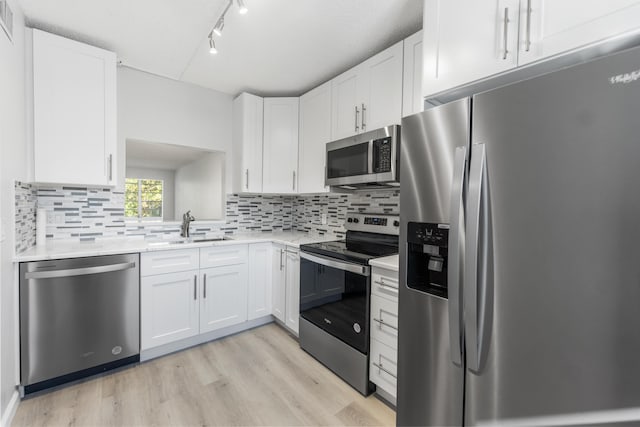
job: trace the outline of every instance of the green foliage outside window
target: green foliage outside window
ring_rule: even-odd
[[[162,219],[162,206],[163,184],[163,180],[125,178],[125,216],[131,218],[151,218]]]

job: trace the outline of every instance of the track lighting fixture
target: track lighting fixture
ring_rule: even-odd
[[[214,34],[220,37],[224,28],[225,22],[225,16],[227,12],[234,2],[234,0],[228,0],[227,5],[218,19],[214,27],[210,32],[208,36],[210,49],[209,51],[212,55],[218,53],[213,36]],[[236,0],[240,15],[241,14],[246,14],[248,10],[243,0]]]
[[[245,14],[249,11],[248,10],[243,0],[237,0],[238,5],[240,14]]]
[[[209,45],[210,47],[209,52],[212,54],[217,54],[218,52],[217,47],[216,49],[215,43],[213,39],[213,34],[210,34],[209,37]]]
[[[224,28],[224,16],[221,16],[213,30],[213,34],[214,33],[218,36],[222,36],[222,32]]]

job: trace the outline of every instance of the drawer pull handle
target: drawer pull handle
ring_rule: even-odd
[[[374,362],[371,363],[380,371],[382,371],[389,375],[395,379],[398,377],[391,372],[384,368],[381,364],[377,364]]]
[[[374,281],[374,283],[392,292],[397,293],[399,292],[397,288],[393,286],[387,284],[381,281]]]
[[[373,318],[373,320],[379,324],[379,328],[382,329],[383,326],[385,326],[392,329],[396,331],[398,331],[398,328],[391,325],[387,323],[380,319]]]

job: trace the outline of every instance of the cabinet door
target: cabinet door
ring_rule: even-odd
[[[199,334],[199,326],[198,275],[198,270],[150,276],[141,278],[141,349],[144,350]]]
[[[640,18],[640,2],[635,0],[582,1],[574,0],[555,1],[542,0],[523,0],[520,21],[520,27],[519,66],[554,55],[601,41],[605,39],[620,35],[637,29]],[[530,12],[526,11],[530,5]]]
[[[359,87],[361,112],[360,117],[360,128],[363,132],[394,124],[400,124],[402,109],[403,48],[403,42],[399,42],[369,59],[362,64],[363,70],[358,82]]]
[[[357,83],[362,69],[361,67],[356,67],[331,80],[332,94],[332,101],[331,141],[348,137],[360,133],[361,108],[360,104],[362,101],[359,96]]]
[[[233,101],[233,139],[234,161],[234,177],[233,184],[234,192],[239,193],[245,192],[258,193],[262,191],[262,179],[263,171],[262,167],[263,153],[263,98],[247,93],[242,93]]]
[[[497,74],[517,66],[519,4],[518,0],[479,0],[471,2],[464,0],[425,0],[423,28],[424,39],[423,60],[424,65],[422,87],[424,97],[429,97],[437,93]]]
[[[297,193],[298,132],[298,98],[264,98],[264,148],[263,171],[263,191],[269,193]]]
[[[248,291],[247,264],[241,264],[200,270],[200,282],[202,283],[200,295],[200,334],[241,323],[247,320],[247,297]]]
[[[107,51],[37,30],[33,30],[34,162],[34,181],[90,185],[114,185],[117,181],[116,148],[117,144],[116,125],[116,54]]]
[[[286,268],[285,251],[284,246],[274,244],[272,247],[272,315],[285,324],[286,321],[285,313],[286,311]]]
[[[286,263],[286,318],[285,325],[297,335],[299,330],[300,296],[300,261],[299,252],[288,249],[285,251]]]
[[[252,320],[272,313],[271,305],[272,295],[271,289],[272,277],[272,243],[258,243],[249,245],[248,284],[248,319]]]
[[[331,82],[327,82],[300,97],[299,152],[298,170],[299,174],[299,193],[320,193],[329,191],[325,184],[326,144],[331,141]]]
[[[422,72],[423,66],[422,62],[423,58],[423,32],[419,31],[404,40],[404,50],[403,59],[404,63],[403,70],[403,100],[402,115],[403,117],[415,114],[422,111],[424,106],[422,94]]]

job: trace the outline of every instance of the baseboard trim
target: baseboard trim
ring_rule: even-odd
[[[4,411],[0,420],[0,427],[9,427],[16,413],[20,400],[18,390],[16,389],[13,394],[7,406]]]
[[[160,346],[141,351],[140,356],[140,361],[142,362],[189,348],[198,345],[221,338],[251,329],[273,322],[274,320],[273,316],[268,315],[262,317],[207,333],[202,334]]]

